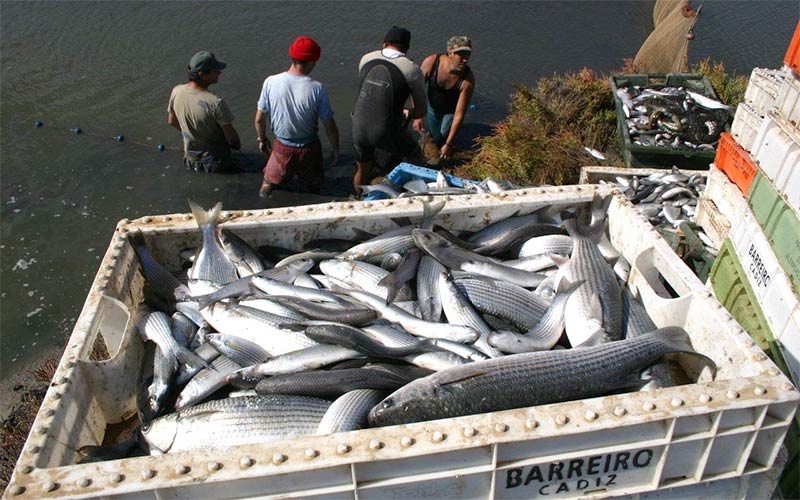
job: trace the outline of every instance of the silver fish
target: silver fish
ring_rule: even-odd
[[[189,279],[207,281],[219,285],[228,283],[238,278],[235,265],[231,261],[223,249],[218,238],[218,221],[222,208],[222,204],[218,203],[211,209],[207,211],[189,199],[189,205],[202,234],[203,244],[189,273]]]
[[[368,412],[384,398],[386,392],[373,389],[358,389],[346,393],[335,400],[328,409],[322,419],[316,432],[317,435],[325,435],[356,430],[368,427]]]
[[[142,427],[142,434],[150,448],[151,454],[156,455],[164,453],[191,450],[200,450],[249,444],[261,444],[283,439],[290,439],[313,434],[331,403],[323,399],[295,396],[268,395],[231,398],[211,401],[159,418]]]
[[[356,260],[344,260],[333,259],[320,262],[320,270],[326,275],[342,281],[352,288],[353,287],[370,292],[381,297],[390,303],[389,297],[401,301],[409,300],[412,296],[412,292],[408,286],[402,286],[396,290],[389,287],[390,282],[385,285],[377,284],[389,276],[389,272],[377,266]]]
[[[202,401],[217,390],[223,387],[226,383],[226,376],[242,367],[226,356],[222,355],[214,360],[211,364],[214,370],[204,369],[197,373],[181,391],[175,404],[176,410],[191,406]]]
[[[239,276],[241,277],[257,273],[266,269],[266,265],[260,255],[245,241],[231,231],[226,229],[221,229],[219,239],[223,249],[233,263]]]
[[[443,370],[412,382],[392,393],[370,412],[369,421],[372,426],[384,426],[533,406],[603,396],[621,387],[630,385],[632,376],[669,353],[678,352],[697,356],[714,369],[714,362],[691,348],[688,335],[680,327],[667,327],[637,338],[576,349],[556,350],[510,355]]]
[[[488,339],[492,331],[480,315],[460,292],[447,272],[439,274],[438,281],[439,293],[442,299],[443,311],[450,324],[457,324],[469,326],[478,332],[479,336],[474,344],[475,348],[490,357],[502,356],[501,352],[489,344]]]
[[[263,363],[243,368],[227,378],[230,383],[235,378],[260,377],[292,373],[317,369],[340,361],[364,357],[360,352],[337,345],[325,344],[318,344],[271,358]]]

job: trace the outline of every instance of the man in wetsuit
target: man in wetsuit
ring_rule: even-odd
[[[427,86],[428,109],[425,121],[433,141],[439,149],[439,158],[450,158],[453,152],[453,142],[458,133],[473,94],[475,86],[474,76],[468,64],[472,48],[470,39],[465,36],[453,36],[447,41],[447,54],[433,54],[425,58],[421,66]],[[414,125],[417,130],[423,125],[421,117]]]
[[[190,60],[188,67],[188,82],[174,87],[168,105],[168,123],[182,133],[184,148],[184,163],[189,170],[208,172],[224,172],[232,170],[231,149],[239,151],[241,144],[238,134],[232,124],[234,117],[224,100],[207,90],[209,86],[217,82],[226,64],[216,59],[213,53],[206,51],[197,52]]]
[[[416,164],[422,163],[422,156],[418,145],[405,126],[404,105],[410,95],[414,106],[409,117],[413,119],[423,118],[425,111],[425,98],[423,76],[420,68],[405,55],[410,46],[410,31],[393,25],[384,38],[383,48],[363,56],[359,65],[360,87],[353,113],[353,137],[356,161],[356,170],[353,180],[355,192],[359,192],[359,185],[369,182],[376,148],[392,153],[392,159],[386,167],[390,167],[404,157]]]
[[[304,192],[318,193],[324,180],[323,159],[321,142],[318,136],[318,121],[322,122],[331,145],[331,167],[335,166],[339,156],[339,133],[330,104],[326,87],[309,76],[320,57],[321,47],[308,36],[300,36],[289,46],[290,66],[287,71],[268,77],[264,82],[258,103],[254,121],[260,151],[268,156],[259,193],[262,198],[268,196],[274,187],[284,185],[296,175],[300,181]],[[270,147],[266,134],[266,126],[269,118],[275,139]]]

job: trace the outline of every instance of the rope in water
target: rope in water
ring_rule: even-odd
[[[70,127],[69,131],[77,135],[85,135],[105,139],[110,139],[119,142],[125,142],[148,148],[152,148],[152,145],[141,141],[127,139],[124,135],[120,134],[115,136],[107,136],[85,131],[80,127]],[[156,150],[160,152],[171,151],[180,151],[180,148],[168,148],[162,142],[156,145]],[[36,120],[33,125],[37,128],[41,128],[45,126],[44,122],[40,120]]]

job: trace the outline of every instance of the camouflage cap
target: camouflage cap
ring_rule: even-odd
[[[472,48],[471,40],[466,36],[454,36],[449,39],[447,43],[447,47],[448,51],[458,52],[462,51],[471,52]]]

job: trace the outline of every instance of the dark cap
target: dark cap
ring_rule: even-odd
[[[390,43],[405,47],[410,47],[410,43],[411,35],[409,31],[403,28],[397,26],[393,26],[386,34],[384,38],[384,43]]]
[[[208,72],[214,69],[222,70],[226,67],[226,63],[217,60],[213,53],[206,51],[200,51],[193,55],[189,62],[188,67],[189,71],[193,71]]]

